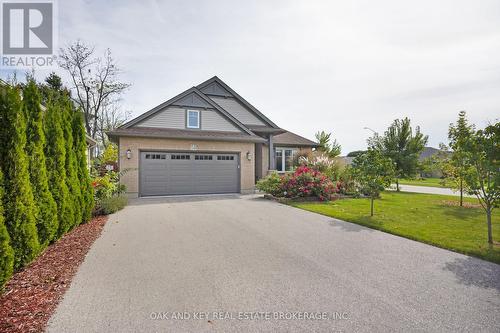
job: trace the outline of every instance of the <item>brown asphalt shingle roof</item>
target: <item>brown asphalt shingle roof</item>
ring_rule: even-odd
[[[296,146],[301,147],[299,146],[306,147],[304,146],[311,147],[317,147],[318,144],[315,142],[310,140],[291,132],[287,131],[285,133],[279,134],[273,137],[273,142],[275,146],[279,145]]]
[[[266,140],[255,135],[249,135],[245,133],[237,132],[210,131],[206,131],[183,129],[171,129],[147,127],[132,127],[128,128],[119,128],[106,134],[111,137],[127,136],[132,137],[149,137],[162,138],[185,139],[194,139],[216,141],[230,141],[253,142],[265,142]]]

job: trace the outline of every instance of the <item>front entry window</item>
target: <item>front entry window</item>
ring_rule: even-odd
[[[295,149],[287,148],[276,148],[275,157],[275,166],[277,171],[280,172],[292,171],[294,166],[293,164],[293,160],[295,153],[296,155],[296,151]]]
[[[284,171],[283,168],[283,151],[277,149],[276,152],[275,157],[276,161],[275,162],[275,166],[277,171]]]

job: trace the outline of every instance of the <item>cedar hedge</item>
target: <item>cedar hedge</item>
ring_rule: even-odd
[[[43,130],[42,118],[41,99],[35,81],[31,79],[23,91],[23,96],[24,112],[27,119],[27,129],[26,133],[27,139],[27,144],[25,150],[28,157],[30,178],[33,191],[35,207],[35,215],[41,251],[54,239],[58,226],[57,213],[57,205],[49,189],[45,153],[44,155],[45,138],[45,134]]]
[[[87,167],[85,131],[81,114],[76,110],[67,93],[53,89],[44,92],[45,110],[41,105],[41,97],[39,89],[33,79],[29,79],[22,90],[20,85],[0,85],[0,153],[1,157],[0,162],[0,290],[15,270],[20,270],[38,256],[50,243],[55,241],[75,226],[90,219],[94,203],[94,196],[89,173]]]
[[[3,175],[0,169],[0,292],[2,287],[10,277],[13,271],[14,253],[10,244],[10,238],[6,227],[4,223],[2,199],[3,197]]]
[[[0,163],[4,176],[4,196],[3,201],[5,222],[11,241],[11,245],[15,253],[14,262],[14,268],[19,269],[32,261],[39,254],[39,244],[35,216],[35,207],[28,169],[28,158],[25,151],[26,141],[26,121],[22,108],[21,93],[18,87],[3,86],[0,95],[0,111],[1,115],[0,122],[1,133],[0,156]]]
[[[49,176],[49,186],[53,196],[57,204],[58,224],[57,238],[61,237],[65,233],[70,230],[74,220],[74,215],[73,206],[71,205],[70,196],[66,181],[66,172],[65,168],[66,162],[66,151],[64,135],[62,127],[61,109],[56,96],[51,96],[47,104],[45,119],[45,131],[47,140],[47,144],[45,149],[47,168]]]
[[[94,193],[87,163],[86,138],[83,120],[83,116],[81,112],[75,112],[72,121],[74,140],[74,147],[77,159],[77,168],[78,179],[81,189],[82,218],[82,222],[88,222],[92,216],[92,211],[94,207]]]
[[[74,216],[71,222],[70,228],[79,225],[82,221],[82,213],[81,192],[77,170],[77,160],[73,145],[74,141],[73,140],[72,125],[73,109],[71,100],[66,95],[62,95],[60,100],[61,105],[62,123],[65,141],[66,153],[65,165],[66,175],[66,181],[70,196],[70,204],[72,208]]]

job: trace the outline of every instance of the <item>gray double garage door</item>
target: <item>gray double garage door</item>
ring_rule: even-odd
[[[140,196],[199,194],[226,193],[234,193],[239,192],[240,187],[239,176],[239,155],[234,153],[168,152],[141,152],[139,169],[140,177]]]

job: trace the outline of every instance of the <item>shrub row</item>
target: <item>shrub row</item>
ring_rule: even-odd
[[[97,204],[95,210],[95,215],[105,215],[112,214],[122,209],[126,206],[128,202],[128,198],[123,195],[116,195],[118,196],[113,196],[101,199]]]
[[[35,80],[29,80],[25,86],[0,85],[0,92],[0,181],[0,289],[15,270],[20,269],[29,263],[49,245],[75,226],[89,220],[93,207],[93,191],[86,163],[86,143],[85,132],[81,113],[76,110],[67,93],[52,90],[44,108],[41,103],[41,96]]]

